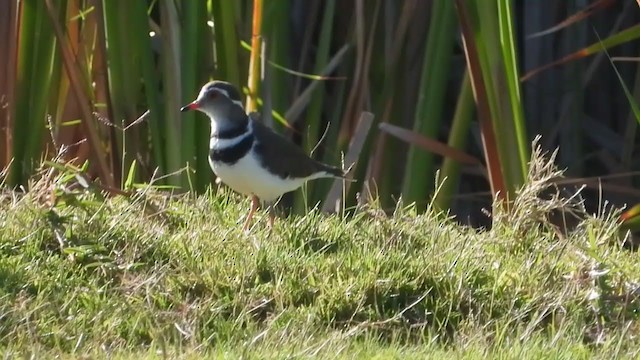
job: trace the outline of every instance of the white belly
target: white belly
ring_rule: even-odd
[[[224,183],[236,192],[247,195],[255,195],[263,201],[269,202],[277,200],[283,194],[294,190],[302,185],[307,179],[283,179],[278,176],[272,174],[262,167],[253,154],[253,148],[249,153],[232,165],[228,165],[221,162],[210,162],[213,171],[221,180]]]

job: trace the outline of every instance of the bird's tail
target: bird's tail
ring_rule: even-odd
[[[333,177],[345,179],[347,175],[351,170],[355,164],[354,162],[349,168],[345,169],[339,168],[340,167],[335,167],[324,164],[322,164],[323,170],[324,171],[328,174]]]
[[[344,178],[346,174],[346,172],[341,169],[337,167],[326,166],[323,170],[328,174],[334,177],[339,178]]]

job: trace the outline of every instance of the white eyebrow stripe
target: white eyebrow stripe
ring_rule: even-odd
[[[224,95],[229,99],[231,100],[231,98],[227,90],[221,88],[217,88],[214,90],[218,91]],[[242,102],[239,100],[232,100],[233,103],[241,107],[242,108],[244,108]]]
[[[217,91],[220,93],[224,95],[228,98],[230,99],[229,92],[224,89],[220,88],[216,88],[212,90]]]
[[[202,89],[200,94],[199,94],[198,98],[203,98],[209,90],[210,91],[216,91],[227,97],[227,98],[231,100],[230,96],[228,91],[224,89],[216,87],[217,88],[211,89]],[[241,100],[232,100],[233,103],[239,106],[244,109],[244,106]]]

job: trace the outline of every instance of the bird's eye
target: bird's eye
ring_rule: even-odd
[[[210,99],[214,99],[218,97],[218,95],[219,95],[217,91],[211,91],[207,94]]]

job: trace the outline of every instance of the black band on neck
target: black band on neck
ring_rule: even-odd
[[[209,155],[212,162],[221,162],[230,165],[234,164],[240,159],[246,155],[251,149],[253,145],[254,141],[254,136],[250,135],[245,137],[239,142],[231,146],[220,149],[211,149]]]

